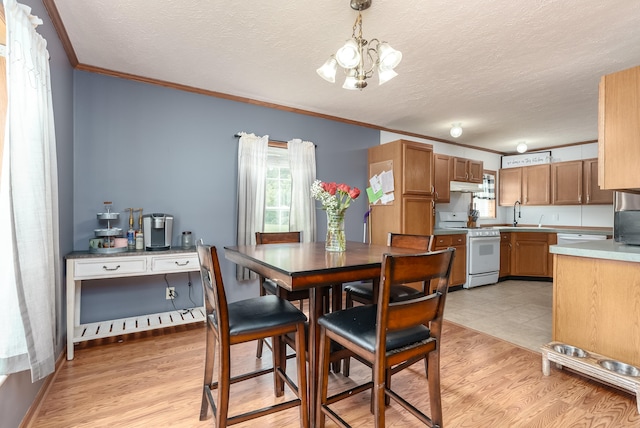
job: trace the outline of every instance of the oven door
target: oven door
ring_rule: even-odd
[[[468,275],[480,274],[499,271],[500,265],[500,236],[487,237],[468,237]]]

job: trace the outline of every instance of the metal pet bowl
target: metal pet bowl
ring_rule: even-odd
[[[589,356],[588,352],[580,348],[565,344],[558,343],[560,344],[554,344],[552,347],[553,350],[561,354],[562,354],[574,357],[585,358]]]
[[[621,362],[613,360],[601,360],[597,363],[604,368],[610,371],[627,376],[636,377],[640,376],[640,369],[634,366]]]

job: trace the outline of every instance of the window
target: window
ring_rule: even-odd
[[[267,168],[265,188],[264,232],[285,232],[289,231],[289,216],[291,204],[291,191],[292,183],[287,150],[285,146],[270,143],[267,156]]]
[[[488,170],[483,170],[483,176],[482,191],[478,193],[473,193],[473,202],[474,206],[479,212],[479,218],[496,218],[495,182],[496,172]]]

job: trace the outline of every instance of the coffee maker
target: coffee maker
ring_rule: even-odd
[[[144,214],[143,219],[144,244],[146,250],[170,250],[172,238],[173,217],[174,216],[162,213]]]

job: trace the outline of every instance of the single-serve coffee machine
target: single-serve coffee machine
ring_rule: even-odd
[[[173,216],[171,215],[161,213],[145,214],[143,220],[144,246],[146,250],[168,250],[171,246],[172,236]]]

